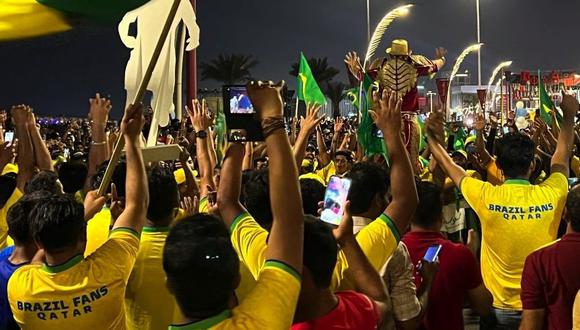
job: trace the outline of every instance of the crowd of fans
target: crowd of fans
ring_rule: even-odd
[[[570,177],[580,176],[580,136],[574,121],[580,107],[576,98],[564,94],[561,104],[563,119],[548,126],[538,117],[521,131],[510,116],[503,126],[492,116],[477,115],[471,128],[457,123],[445,124],[442,112],[432,112],[425,124],[425,145],[418,159],[410,159],[402,138],[401,103],[394,94],[374,92],[373,121],[382,134],[389,155],[369,155],[357,141],[357,118],[323,118],[315,106],[309,106],[303,119],[285,122],[279,84],[251,82],[247,89],[262,124],[264,143],[225,143],[205,102],[195,102],[186,120],[176,121],[161,131],[159,144],[178,144],[182,149],[179,159],[145,163],[141,154],[142,136],[147,136],[149,114],[139,105],[129,107],[118,124],[109,120],[111,102],[97,94],[90,102],[88,119],[36,119],[32,108],[21,104],[0,115],[0,138],[13,131],[13,140],[0,142],[0,329],[231,329],[464,329],[464,312],[479,316],[481,329],[570,329],[580,326],[580,265],[576,249],[580,248],[580,189]],[[332,227],[318,218],[327,183],[333,174],[351,179],[351,186],[340,225]],[[105,197],[97,193],[115,143],[122,136],[125,142],[124,157],[116,166]],[[435,262],[424,260],[425,251],[432,245],[442,245]]]

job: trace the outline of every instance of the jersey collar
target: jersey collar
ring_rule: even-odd
[[[144,226],[142,230],[144,232],[150,232],[148,233],[155,232],[169,232],[170,228],[171,227],[158,227],[148,226]]]
[[[82,255],[78,254],[70,259],[64,263],[58,265],[52,266],[46,265],[48,264],[44,263],[42,269],[50,273],[58,273],[67,270],[71,268],[82,261],[84,259]]]
[[[201,321],[190,323],[179,325],[171,325],[168,330],[194,330],[207,329],[211,328],[221,322],[231,317],[232,313],[231,310],[225,310],[219,314]]]
[[[530,184],[529,180],[521,179],[509,179],[505,181],[504,184],[513,184],[526,185],[530,185]]]

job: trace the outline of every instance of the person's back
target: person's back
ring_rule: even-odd
[[[439,230],[442,223],[442,209],[443,205],[440,189],[432,183],[422,182],[418,184],[419,204],[415,215],[412,221],[412,230],[403,237],[403,241],[408,248],[415,270],[415,284],[419,290],[424,285],[422,277],[419,272],[423,258],[428,248],[433,245],[442,245],[438,257],[440,265],[438,274],[435,278],[430,291],[429,302],[422,328],[429,329],[463,329],[463,316],[462,311],[465,298],[468,297],[472,304],[478,304],[474,308],[489,313],[491,305],[491,297],[483,285],[481,276],[476,258],[468,248],[462,245],[453,243],[445,238]],[[479,291],[483,291],[483,296],[479,298]],[[483,301],[483,309],[479,305],[479,301]]]
[[[167,327],[171,324],[174,314],[176,304],[165,283],[165,274],[163,268],[163,250],[169,230],[169,225],[173,222],[179,203],[178,187],[172,172],[161,168],[154,168],[149,173],[148,177],[150,202],[147,214],[147,224],[142,230],[139,249],[134,267],[129,278],[125,295],[128,328],[141,330],[152,329],[162,329]]]
[[[580,187],[576,186],[568,195],[564,217],[568,224],[567,233],[558,241],[538,250],[527,257],[521,283],[522,288],[521,297],[524,308],[522,326],[526,330],[533,324],[537,326],[547,325],[548,329],[568,329],[572,327],[572,310],[576,293],[580,288],[580,265],[577,252],[580,248]]]
[[[532,164],[534,147],[533,143],[528,137],[517,133],[504,136],[498,143],[500,149],[498,163],[508,178],[502,185],[498,186],[465,176],[460,186],[463,195],[481,220],[482,232],[481,263],[484,282],[494,297],[494,307],[502,309],[521,310],[520,287],[521,276],[525,259],[531,252],[555,239],[568,187],[567,177],[560,172],[554,172],[541,185],[533,185],[527,180],[512,178],[525,176]],[[506,153],[513,155],[514,149],[522,155],[523,160],[506,159]]]

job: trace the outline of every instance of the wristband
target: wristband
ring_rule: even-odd
[[[91,145],[96,146],[102,146],[106,145],[106,142],[104,141],[102,142],[92,142]]]
[[[265,138],[269,136],[276,131],[280,129],[284,129],[285,127],[284,119],[281,117],[271,117],[263,120],[261,124],[262,128],[263,134]]]

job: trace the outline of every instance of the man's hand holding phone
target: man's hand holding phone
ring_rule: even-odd
[[[263,124],[264,120],[270,118],[283,118],[283,104],[281,94],[282,89],[286,83],[283,80],[276,84],[271,81],[263,82],[265,81],[252,81],[247,84],[247,91],[250,98],[260,120]]]

